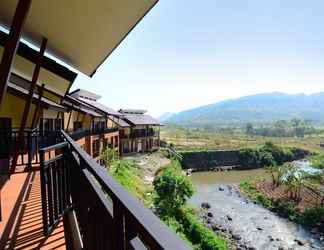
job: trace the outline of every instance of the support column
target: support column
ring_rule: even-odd
[[[25,107],[23,113],[21,122],[18,135],[18,140],[16,146],[15,144],[14,158],[13,156],[12,167],[11,172],[13,173],[15,170],[18,158],[20,145],[23,143],[24,139],[24,132],[27,122],[29,111],[32,103],[34,92],[37,82],[43,58],[43,56],[45,52],[47,43],[47,39],[45,37],[42,41],[42,42],[40,50],[35,67],[32,78],[31,86],[30,87],[28,99],[26,101]],[[32,150],[29,148],[27,148],[27,151]]]
[[[36,128],[39,121],[39,116],[38,114],[40,111],[41,97],[42,99],[43,92],[45,85],[46,84],[42,84],[41,88],[40,89],[38,94],[39,94],[38,100],[36,108],[34,112],[31,128],[33,129]]]
[[[19,43],[23,27],[31,5],[31,0],[19,0],[15,12],[10,30],[8,39],[5,45],[4,50],[1,61],[0,68],[0,109],[5,93],[6,93],[7,85],[9,80],[14,59]]]

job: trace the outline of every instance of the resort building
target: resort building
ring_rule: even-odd
[[[121,110],[117,112],[98,102],[100,96],[83,90],[70,91],[71,86],[80,72],[90,77],[94,75],[98,68],[151,8],[156,4],[157,0],[124,0],[62,1],[2,0],[0,4],[0,200],[0,249],[117,249],[189,249],[185,243],[152,213],[133,197],[98,163],[100,152],[109,147],[124,151],[145,151],[153,149],[158,143],[158,138],[154,132],[158,123],[141,111]],[[121,136],[125,146],[121,146]]]
[[[90,155],[99,162],[101,153],[107,148],[115,149],[119,153],[119,131],[117,127],[111,126],[111,122],[108,121],[114,116],[120,115],[115,111],[98,102],[101,97],[91,92],[85,90],[77,89],[66,96],[64,103],[71,107],[70,112],[65,114],[66,121],[65,128],[67,131],[71,131],[71,137]]]
[[[120,146],[120,154],[137,153],[150,152],[158,149],[160,142],[160,123],[150,115],[144,114],[148,111],[143,110],[127,109],[120,109],[119,112],[121,115],[121,119],[116,121],[119,126]]]

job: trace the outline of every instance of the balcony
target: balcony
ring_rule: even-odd
[[[184,242],[180,239],[149,210],[134,198],[82,149],[74,141],[67,133],[61,131],[56,138],[59,143],[39,149],[40,171],[35,165],[27,172],[12,175],[10,180],[5,186],[2,198],[5,202],[3,222],[0,222],[0,229],[2,246],[15,249],[38,248],[58,249],[62,248],[75,249],[189,249]],[[8,202],[13,194],[17,197],[11,206]],[[34,226],[27,226],[30,222]]]
[[[116,132],[118,131],[118,128],[93,128],[91,129],[80,129],[73,131],[67,131],[67,132],[74,140],[78,140],[87,136],[94,135],[104,134]]]
[[[120,136],[122,139],[133,138],[138,138],[153,137],[157,137],[159,136],[159,132],[158,131],[150,130],[134,130],[129,134],[120,134]]]

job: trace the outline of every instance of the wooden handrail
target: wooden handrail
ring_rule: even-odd
[[[69,150],[67,151],[76,153],[79,159],[80,169],[84,166],[101,186],[102,189],[109,195],[113,202],[114,211],[113,212],[115,218],[118,218],[118,216],[122,211],[136,221],[136,227],[141,229],[139,231],[143,232],[145,240],[149,242],[158,249],[171,249],[184,250],[191,249],[184,242],[162,222],[160,220],[152,211],[145,207],[131,195],[101,166],[84,151],[83,151],[79,145],[75,143],[69,135],[62,130],[63,139],[68,142]]]

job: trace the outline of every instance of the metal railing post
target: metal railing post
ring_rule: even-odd
[[[27,131],[27,150],[28,160],[27,167],[28,171],[31,171],[32,167],[32,141],[31,137],[32,133],[31,131]]]
[[[44,235],[47,236],[48,232],[48,223],[47,212],[47,208],[46,181],[47,183],[45,172],[45,152],[42,150],[39,151],[40,157],[40,170],[41,188],[41,193],[42,207],[42,211],[43,229]]]

